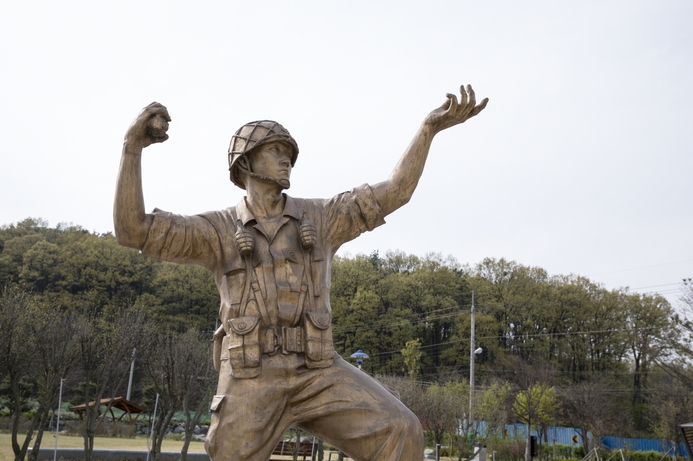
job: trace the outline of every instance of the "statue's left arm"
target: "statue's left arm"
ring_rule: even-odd
[[[426,118],[402,156],[388,179],[372,186],[373,191],[384,215],[388,215],[408,202],[419,182],[432,141],[435,135],[441,131],[464,122],[482,111],[488,102],[488,97],[477,105],[474,92],[470,85],[461,87],[461,98],[459,102],[455,94],[448,94],[444,104],[431,112]]]

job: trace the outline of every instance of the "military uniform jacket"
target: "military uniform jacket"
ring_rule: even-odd
[[[383,213],[369,185],[364,185],[329,199],[296,199],[286,195],[283,213],[273,236],[259,224],[247,206],[245,198],[234,207],[192,216],[183,216],[157,210],[142,251],[146,255],[171,262],[199,264],[212,272],[220,295],[220,318],[223,322],[218,334],[222,342],[216,360],[231,360],[234,376],[242,378],[255,377],[260,371],[262,353],[305,353],[307,367],[330,367],[333,356],[329,293],[332,258],[342,244],[384,223]],[[252,254],[242,256],[237,243],[238,227],[253,239]],[[317,237],[314,245],[307,250],[301,243],[299,232],[302,224],[314,229]]]

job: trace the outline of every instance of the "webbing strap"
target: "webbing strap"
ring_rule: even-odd
[[[244,290],[242,296],[240,310],[240,316],[244,316],[250,293],[250,289],[252,288],[262,322],[266,326],[271,325],[270,317],[266,307],[254,268],[252,264],[252,254],[249,256],[241,256],[245,262],[246,274]],[[235,208],[231,211],[232,219],[232,223],[234,227],[234,239],[236,234],[236,223],[238,219]]]

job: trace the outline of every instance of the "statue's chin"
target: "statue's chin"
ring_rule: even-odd
[[[289,189],[290,187],[290,181],[287,179],[277,179],[276,182],[278,184],[284,189]]]

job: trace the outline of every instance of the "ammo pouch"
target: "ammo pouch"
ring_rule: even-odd
[[[228,320],[229,327],[228,334],[224,339],[228,354],[232,376],[236,378],[252,378],[258,376],[261,370],[261,347],[259,339],[260,331],[260,316],[245,316]]]
[[[306,368],[326,368],[332,365],[334,357],[334,352],[332,336],[331,317],[331,313],[306,312],[304,320],[305,332],[305,346]]]

